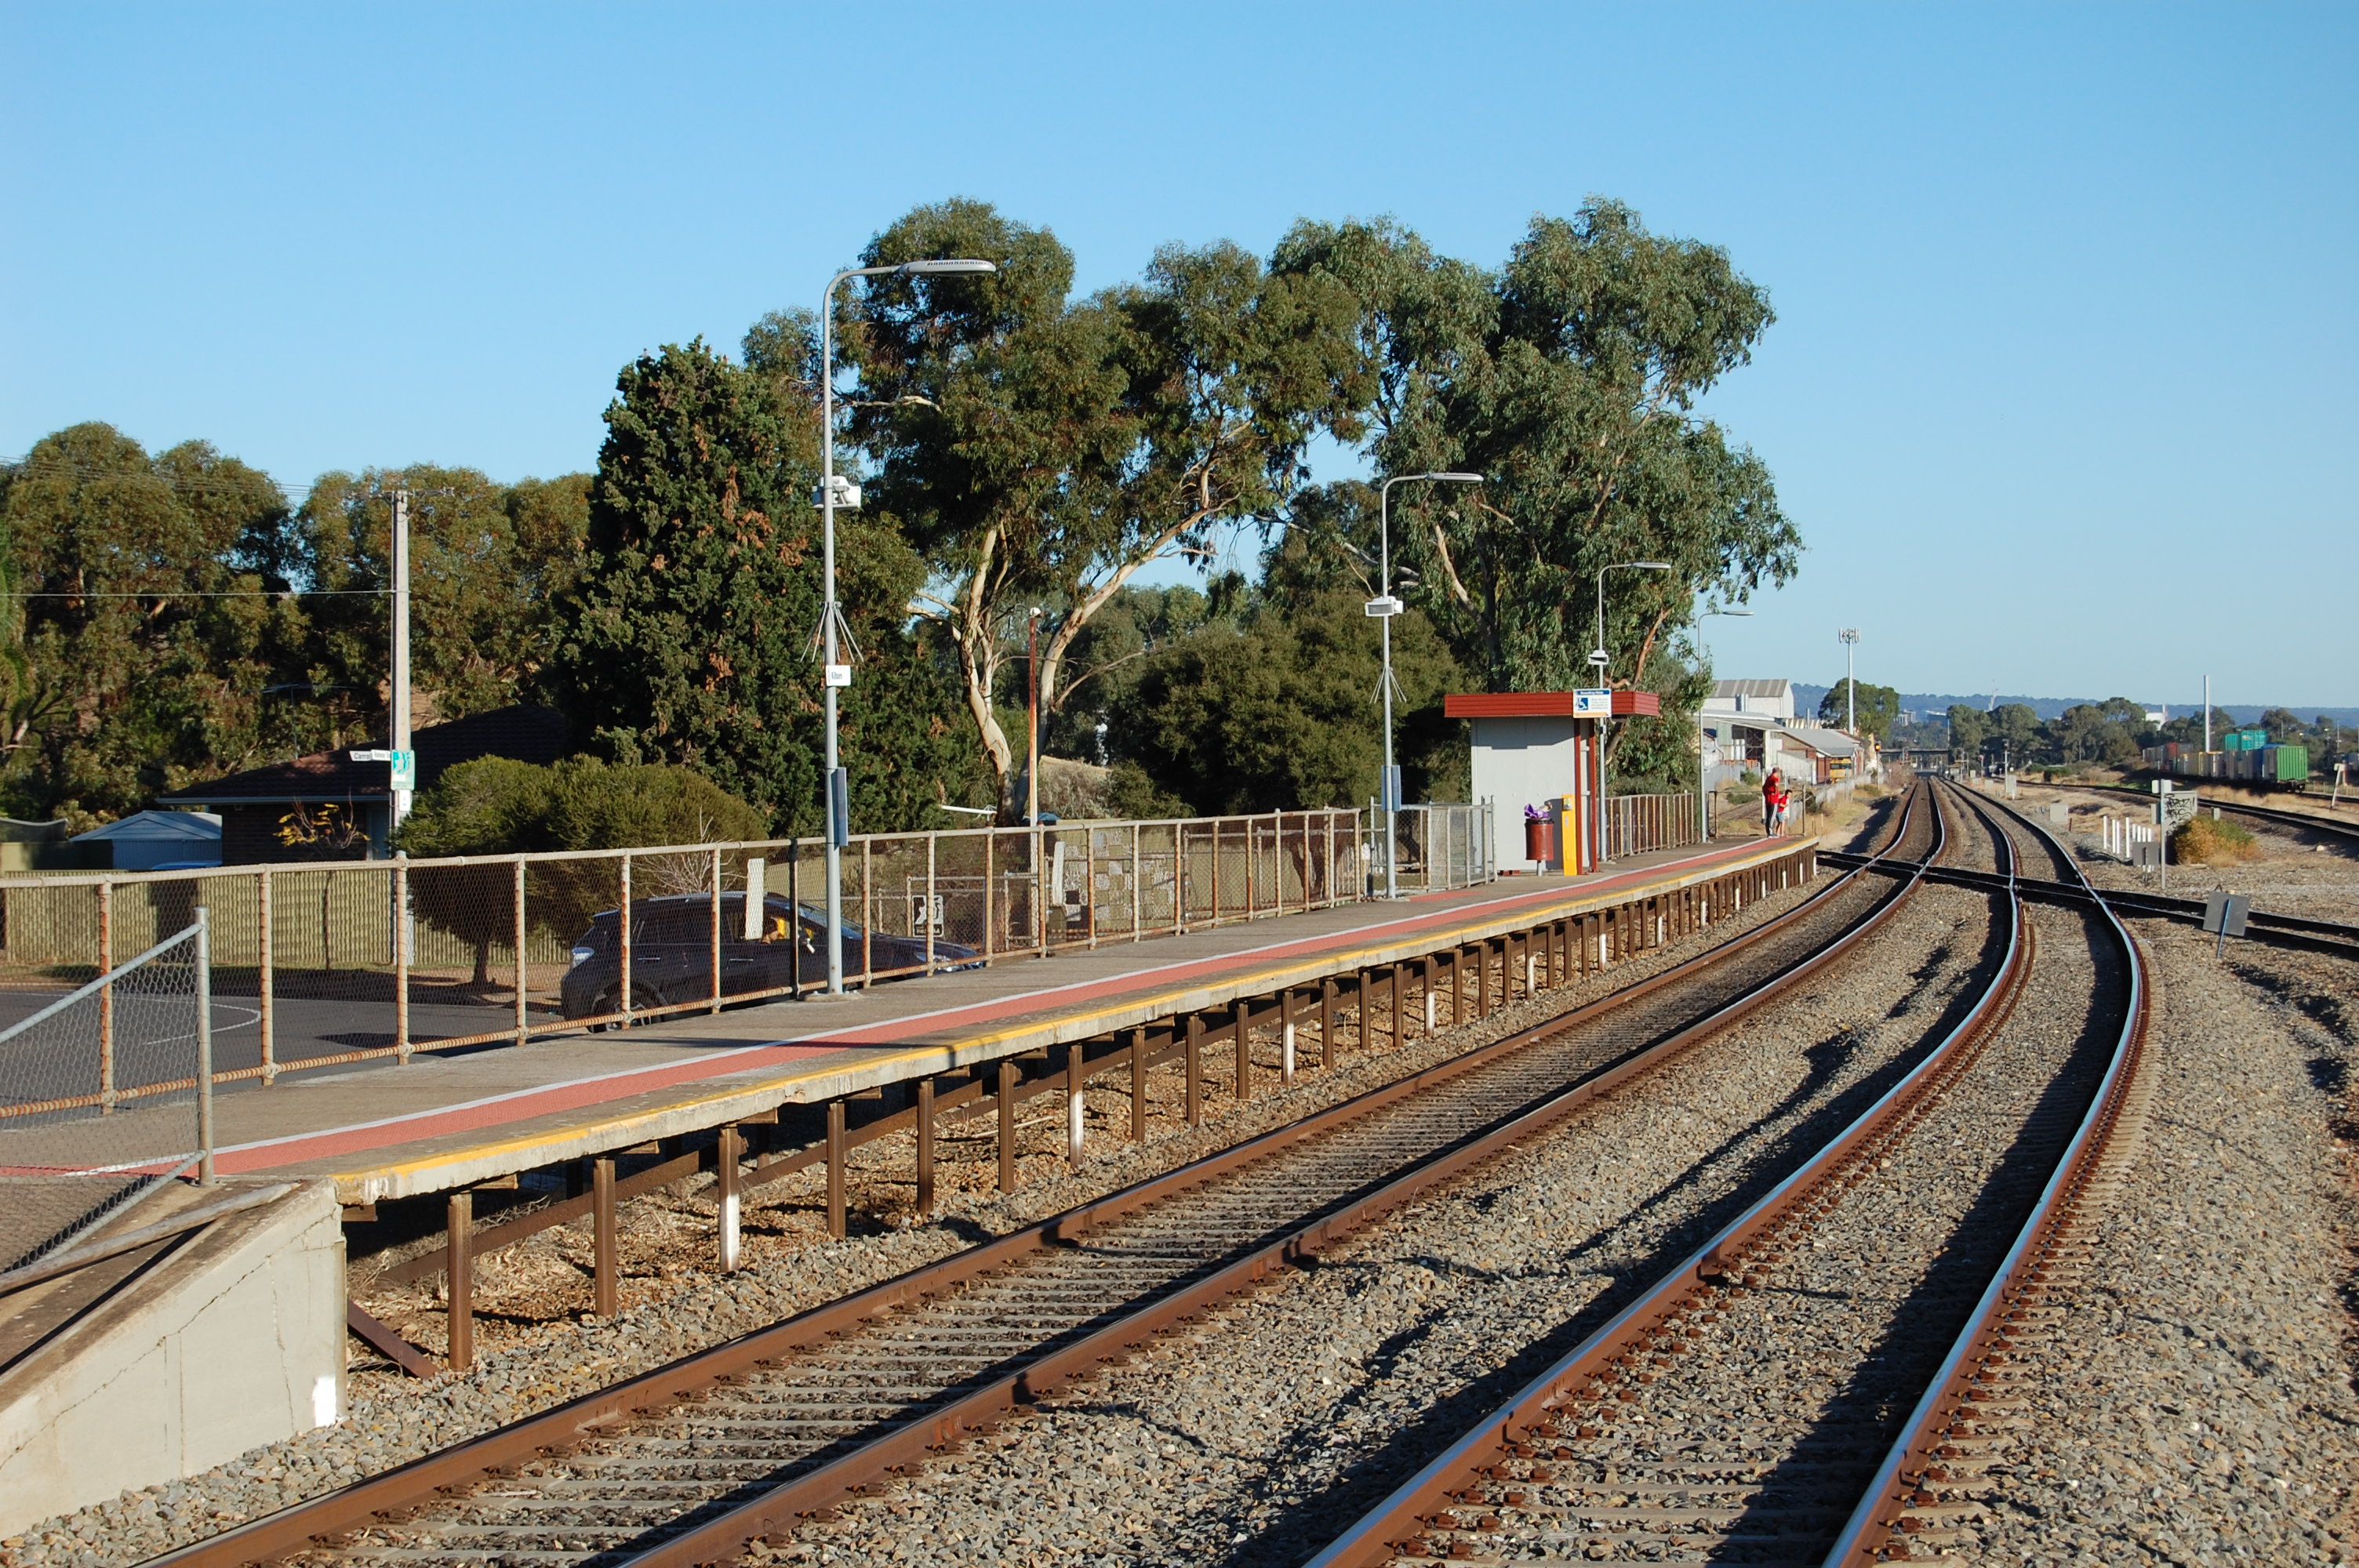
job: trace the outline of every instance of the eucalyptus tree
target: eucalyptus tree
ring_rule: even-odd
[[[1650,234],[1623,204],[1593,200],[1571,219],[1538,218],[1498,272],[1437,255],[1418,236],[1390,222],[1301,223],[1277,248],[1271,267],[1280,277],[1333,279],[1358,299],[1357,342],[1377,363],[1368,450],[1380,472],[1467,469],[1486,474],[1484,486],[1404,492],[1395,506],[1396,554],[1419,578],[1409,598],[1422,606],[1489,690],[1586,685],[1598,569],[1619,561],[1667,560],[1671,572],[1608,578],[1603,616],[1614,685],[1668,687],[1688,707],[1700,698],[1703,679],[1682,644],[1699,592],[1732,604],[1795,571],[1800,538],[1780,508],[1767,466],[1697,410],[1697,400],[1748,358],[1773,317],[1767,296],[1712,245]],[[1616,726],[1616,742],[1672,753],[1669,727]]]
[[[150,456],[136,440],[95,421],[49,435],[0,477],[0,514],[15,578],[9,612],[16,645],[7,660],[10,689],[0,750],[7,761],[6,807],[11,816],[63,814],[80,825],[136,810],[158,792],[299,750],[311,733],[307,708],[271,698],[301,655],[301,609],[251,560],[285,525],[288,509],[269,476],[197,441]]]
[[[871,461],[871,494],[924,556],[929,574],[917,606],[948,629],[961,665],[967,708],[995,776],[1004,814],[1015,811],[1019,754],[998,714],[998,685],[1033,611],[1043,612],[1038,676],[1043,709],[1059,708],[1064,665],[1078,638],[1149,561],[1174,552],[1205,553],[1221,525],[1275,515],[1302,480],[1302,449],[1322,427],[1355,435],[1374,368],[1352,336],[1359,305],[1335,279],[1271,275],[1252,254],[1229,243],[1158,250],[1140,280],[1074,299],[1072,255],[1049,231],[1009,221],[986,203],[958,200],[916,210],[875,237],[860,259],[870,267],[945,254],[992,259],[999,271],[981,277],[879,277],[847,300],[842,353],[859,379],[846,406],[850,434]]]
[[[384,709],[377,692],[388,683],[390,555],[392,500],[397,490],[409,492],[412,676],[420,724],[450,719],[515,703],[535,694],[546,654],[551,609],[582,566],[587,530],[588,475],[503,485],[473,469],[420,465],[324,474],[312,486],[298,516],[291,567],[313,590],[307,598],[321,702],[341,708],[358,706],[372,723]]]

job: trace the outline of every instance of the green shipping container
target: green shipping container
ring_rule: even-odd
[[[2263,730],[2242,730],[2229,732],[2222,738],[2223,749],[2232,752],[2258,751],[2267,746],[2268,742],[2267,731]]]
[[[2283,784],[2304,783],[2309,777],[2307,749],[2304,745],[2287,744],[2268,748],[2265,755],[2269,764],[2265,775],[2273,781]]]

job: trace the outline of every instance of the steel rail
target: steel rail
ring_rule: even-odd
[[[1825,1560],[1827,1568],[1847,1568],[1877,1562],[1894,1536],[1921,1532],[1924,1520],[1908,1510],[1936,1500],[1922,1487],[1948,1480],[1940,1461],[1987,1377],[2006,1363],[2006,1321],[2044,1292],[2043,1265],[2081,1216],[2088,1188],[2097,1176],[2143,1054],[2150,996],[2142,950],[2125,925],[2075,866],[2125,958],[2125,993],[2121,1028],[2104,1077],[2062,1157],[1956,1340]],[[2048,830],[2018,815],[2017,819],[2045,836]]]
[[[750,1543],[924,1459],[966,1434],[988,1431],[1019,1404],[1051,1395],[1068,1380],[1224,1299],[1244,1292],[1279,1268],[1310,1257],[1393,1210],[1563,1119],[1742,1018],[1846,952],[1891,915],[1920,884],[1912,879],[1828,944],[1703,1019],[1406,1170],[1343,1209],[1330,1212],[1174,1292],[962,1398],[920,1428],[917,1422],[647,1551],[619,1560],[624,1568],[699,1568],[739,1556]],[[1560,1033],[1590,1011],[1582,1010],[1526,1033]],[[1894,844],[1908,831],[1905,813]],[[1942,838],[1937,816],[1935,854]]]
[[[2359,824],[2287,809],[2212,798],[2200,798],[2200,805],[2226,813],[2246,816],[2276,827],[2315,831],[2327,837],[2343,840],[2354,849],[2359,849]],[[2195,780],[2191,784],[2223,781]]]
[[[1470,1427],[1458,1439],[1311,1558],[1305,1568],[1375,1568],[1404,1555],[1425,1557],[1428,1530],[1461,1528],[1447,1506],[1462,1492],[1480,1487],[1504,1459],[1531,1453],[1527,1439],[1580,1402],[1602,1398],[1621,1379],[1616,1365],[1645,1347],[1698,1296],[1733,1282],[1759,1283],[1759,1276],[1745,1274],[1745,1258],[1808,1206],[1852,1178],[1881,1140],[1962,1069],[1973,1047],[2006,1019],[2027,975],[2030,944],[2019,901],[2006,902],[2007,940],[2002,961],[1964,1017],[1914,1067],[1821,1148],[1562,1357]]]
[[[1288,1154],[1444,1083],[1506,1060],[1528,1046],[1601,1020],[1649,994],[1702,978],[1734,956],[1794,930],[1860,878],[1856,870],[1840,876],[1786,914],[1624,990],[1203,1159],[958,1254],[154,1560],[179,1568],[222,1568],[279,1558],[447,1499],[497,1470],[565,1452],[635,1420],[654,1416],[861,1327],[871,1320],[998,1273],[1244,1167]],[[1306,1256],[1535,1130],[1567,1115],[1739,1017],[1849,949],[1920,885],[1912,878],[1803,957],[1707,1016],[1496,1119],[1489,1127],[1430,1152],[1272,1238],[1236,1250],[1217,1269],[1150,1298],[1071,1344],[1046,1343],[955,1400],[899,1422],[864,1445],[640,1553],[603,1550],[602,1560],[642,1565],[720,1562],[766,1534],[993,1423],[1008,1411],[1293,1260]],[[1887,848],[1906,841],[1919,801],[1911,797]]]
[[[2115,890],[2098,895],[2082,881],[2019,878],[2018,889],[2027,899],[2093,911],[2102,902],[2124,915],[2200,925],[2205,914],[2204,901],[2168,895]],[[2248,915],[2247,935],[2277,946],[2349,957],[2359,957],[2359,925],[2256,911]],[[1934,866],[1926,871],[1926,880],[1995,892],[2002,880],[1994,873],[1956,867]],[[1871,857],[1821,849],[1819,859],[1837,867],[1860,868],[1873,865]],[[1889,865],[1875,868],[1889,872]]]

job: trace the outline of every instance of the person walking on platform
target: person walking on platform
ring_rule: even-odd
[[[1787,799],[1780,772],[1773,770],[1764,782],[1762,788],[1762,802],[1765,838],[1775,836],[1782,823]]]

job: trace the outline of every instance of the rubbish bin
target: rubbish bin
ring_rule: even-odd
[[[1549,818],[1526,818],[1525,856],[1527,860],[1539,862],[1544,869],[1554,865],[1557,860],[1557,824]]]

